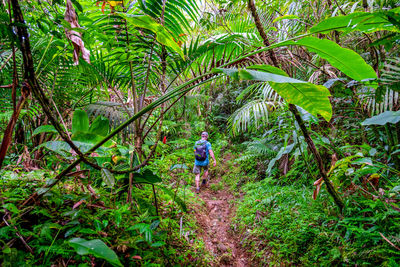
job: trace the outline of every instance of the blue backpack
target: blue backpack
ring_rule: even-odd
[[[206,142],[202,142],[201,144],[198,140],[195,145],[195,159],[199,161],[203,161],[207,159],[207,155],[206,151],[207,147]]]

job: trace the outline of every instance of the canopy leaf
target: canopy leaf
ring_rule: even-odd
[[[109,130],[109,120],[106,118],[99,116],[92,122],[92,123],[89,128],[89,133],[92,133],[101,136],[105,136],[108,134]]]
[[[278,17],[273,20],[273,23],[283,20],[288,19],[301,19],[296,15],[285,15]]]
[[[357,12],[344,16],[340,16],[328,18],[314,26],[310,29],[310,33],[327,33],[333,30],[335,30],[347,33],[357,31],[368,33],[385,30],[399,32],[399,29],[394,26],[388,19],[384,12],[376,12],[372,13],[368,12]]]
[[[305,47],[311,52],[317,53],[320,57],[326,60],[334,67],[338,69],[351,78],[355,80],[360,81],[370,79],[376,79],[377,75],[372,67],[366,63],[362,57],[354,51],[340,46],[334,42],[326,39],[319,39],[315,37],[306,37],[297,41],[293,41],[285,42],[286,44],[295,45],[300,45]]]
[[[289,103],[297,105],[301,107],[310,113],[315,116],[320,115],[326,120],[329,121],[332,116],[332,107],[329,100],[330,92],[326,87],[291,78],[286,76],[260,71],[251,70],[225,69],[221,68],[217,70],[235,78],[245,80],[249,80],[269,82],[270,86],[282,97]],[[260,70],[263,67],[259,67]]]

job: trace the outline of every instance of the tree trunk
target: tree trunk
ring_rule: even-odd
[[[343,202],[341,198],[334,188],[332,184],[329,180],[326,173],[323,163],[322,159],[314,143],[309,134],[304,122],[299,113],[297,109],[294,104],[289,104],[289,109],[293,114],[295,118],[301,129],[307,143],[309,149],[311,150],[318,165],[319,171],[327,187],[327,190],[334,200],[341,213],[344,207]],[[263,41],[266,46],[270,46],[270,43],[261,23],[253,0],[248,0],[248,6],[252,14],[256,26],[259,33],[263,39]],[[275,67],[278,67],[278,62],[275,54],[273,50],[270,50],[270,57]]]
[[[268,47],[269,45],[270,47],[270,43],[263,27],[257,12],[255,4],[253,0],[249,0],[248,3],[248,7],[250,10],[255,23],[258,31],[261,36],[263,40],[264,45]],[[278,61],[275,54],[273,50],[269,50],[268,54],[274,66],[278,67]]]

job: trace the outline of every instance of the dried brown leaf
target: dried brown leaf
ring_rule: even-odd
[[[316,187],[313,193],[313,198],[315,201],[319,193],[321,186],[323,182],[323,178],[319,178],[321,179],[316,180],[313,185],[316,186]]]
[[[78,32],[73,30],[67,30],[66,28],[66,35],[69,40],[73,43],[74,49],[73,55],[74,65],[78,65],[79,63],[79,54],[82,53],[82,57],[86,62],[90,63],[90,51],[85,48],[81,33]],[[70,23],[72,29],[75,28],[80,28],[80,26],[78,22],[75,10],[72,4],[71,0],[67,0],[66,3],[66,9],[64,18],[66,21]]]
[[[74,209],[78,207],[83,203],[85,202],[85,200],[81,200],[79,201],[73,205],[72,209]]]

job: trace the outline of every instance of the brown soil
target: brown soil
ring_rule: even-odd
[[[233,201],[235,198],[232,193],[226,189],[212,190],[209,185],[205,187],[203,186],[200,191],[199,196],[204,202],[206,206],[199,206],[195,208],[195,215],[200,227],[199,237],[203,239],[206,249],[215,259],[211,266],[249,266],[250,263],[245,252],[240,243],[240,237],[238,234],[234,234],[230,226],[231,224],[231,219],[234,215],[234,210]],[[212,180],[210,184],[218,184],[220,180]]]

